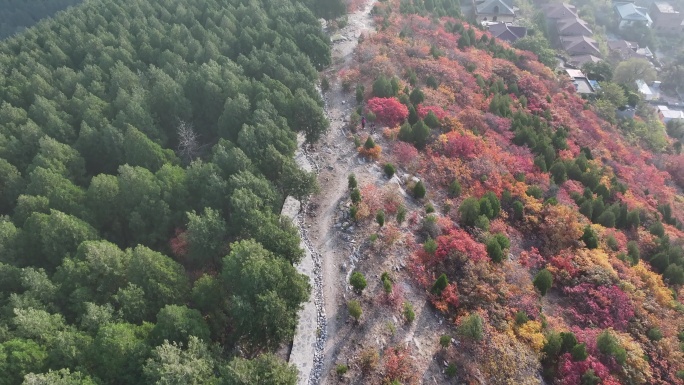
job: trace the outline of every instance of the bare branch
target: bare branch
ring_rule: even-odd
[[[200,148],[197,135],[191,123],[188,123],[180,120],[177,128],[178,142],[178,153],[185,163],[189,163],[198,156],[198,153]]]

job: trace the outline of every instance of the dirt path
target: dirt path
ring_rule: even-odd
[[[327,322],[327,337],[323,351],[321,384],[333,363],[336,347],[344,337],[337,335],[343,318],[338,316],[346,290],[346,272],[341,269],[342,264],[348,264],[348,258],[355,252],[354,241],[347,236],[340,239],[340,229],[336,226],[338,207],[341,200],[347,193],[347,176],[351,173],[361,174],[369,172],[369,165],[358,161],[352,142],[348,139],[349,134],[346,121],[357,104],[353,93],[343,91],[336,75],[340,70],[349,67],[360,35],[371,32],[373,24],[370,12],[374,1],[368,0],[363,8],[349,15],[347,26],[335,34],[347,38],[332,44],[333,66],[326,71],[325,76],[332,80],[330,90],[324,94],[327,116],[331,123],[329,132],[308,156],[320,169],[318,180],[321,187],[321,192],[309,200],[304,220],[302,224],[313,247],[321,256],[322,295],[324,303]]]

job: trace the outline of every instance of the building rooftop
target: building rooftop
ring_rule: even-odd
[[[586,78],[585,74],[580,70],[576,69],[566,69],[566,72],[570,77],[575,78]]]
[[[576,7],[570,4],[566,3],[562,3],[560,4],[548,4],[543,7],[547,18],[554,19],[558,19],[572,17],[577,17]]]
[[[669,110],[660,111],[664,119],[670,120],[673,119],[684,119],[684,112],[677,110],[671,110],[667,109]]]
[[[643,47],[645,48],[638,48],[635,52],[636,54],[647,57],[652,57],[653,55],[652,51],[647,47]]]
[[[561,36],[561,42],[565,51],[571,54],[590,54],[601,55],[600,49],[599,49],[595,40],[589,37],[585,36]]]
[[[670,3],[666,2],[657,1],[653,3],[660,13],[670,13],[674,14],[678,13]]]
[[[660,82],[654,82],[650,85],[642,80],[637,80],[636,83],[639,92],[648,100],[654,100],[660,98]]]
[[[583,94],[589,94],[594,93],[594,91],[591,85],[587,79],[585,78],[576,78],[573,82],[578,93]]]
[[[619,3],[614,3],[614,7],[618,14],[621,19],[624,20],[633,21],[652,22],[652,21],[645,8],[639,7],[633,3],[623,2],[617,2]]]
[[[498,23],[494,24],[489,24],[488,29],[489,31],[494,37],[511,42],[514,42],[518,39],[525,37],[527,34],[527,28],[518,26],[514,26],[509,23]]]
[[[566,73],[571,77],[574,85],[577,92],[581,94],[591,94],[595,92],[595,90],[592,85],[590,80],[589,81],[581,70],[571,69],[566,69]]]
[[[634,50],[638,48],[638,44],[635,42],[631,42],[624,40],[613,40],[607,42],[609,49],[614,50],[630,49]]]
[[[623,59],[638,58],[651,58],[653,55],[652,51],[647,47],[640,48],[636,42],[631,42],[623,40],[615,40],[613,41],[608,41],[608,46],[610,50],[618,53]]]
[[[577,17],[568,18],[560,19],[557,22],[558,30],[561,35],[568,33],[574,35],[585,34],[589,36],[593,34],[592,30],[588,27],[588,23],[581,19]]]
[[[485,0],[484,2],[476,6],[476,10],[477,14],[507,15],[516,15],[512,5],[508,4],[508,2],[503,0]]]

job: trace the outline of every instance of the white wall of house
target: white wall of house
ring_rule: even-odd
[[[482,14],[477,16],[476,18],[479,23],[481,23],[484,21],[507,22],[512,22],[516,19],[514,15],[492,15]]]
[[[624,20],[620,20],[619,25],[619,29],[624,29],[632,27],[640,24],[645,25],[648,27],[650,27],[652,23],[639,21]]]

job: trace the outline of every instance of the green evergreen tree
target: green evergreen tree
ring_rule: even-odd
[[[447,278],[445,274],[441,274],[432,286],[431,291],[433,294],[440,295],[443,290],[447,288],[448,282]]]
[[[350,174],[348,177],[348,187],[349,189],[353,189],[357,188],[357,182],[356,178],[354,174]]]
[[[424,198],[426,194],[426,190],[424,185],[423,185],[422,181],[418,181],[415,185],[413,189],[413,194],[416,199],[422,199]]]
[[[487,241],[486,248],[488,254],[492,261],[496,263],[501,263],[506,257],[499,243],[496,239],[492,237]]]
[[[360,293],[366,288],[367,284],[366,280],[363,274],[357,271],[352,274],[349,281],[352,286],[357,293]]]
[[[574,346],[571,351],[571,354],[574,361],[583,361],[587,359],[588,357],[588,353],[586,350],[586,344],[582,343]]]
[[[392,178],[396,171],[396,169],[393,164],[389,163],[386,163],[383,167],[385,174],[388,178]]]
[[[431,131],[427,124],[422,120],[417,120],[419,121],[412,126],[412,141],[418,149],[423,149],[427,144],[429,138],[431,134]]]
[[[475,341],[481,341],[484,337],[484,323],[482,317],[476,313],[472,313],[464,319],[458,327],[458,333],[462,336],[471,339]]]
[[[388,98],[394,96],[395,94],[390,81],[386,76],[380,75],[375,81],[372,86],[372,92],[375,97]]]
[[[405,142],[413,142],[413,130],[409,121],[405,122],[400,126],[400,130],[398,136],[399,139]]]
[[[553,284],[553,277],[550,271],[546,269],[542,269],[542,270],[538,272],[533,281],[534,286],[538,289],[543,297],[547,292],[552,286]]]
[[[347,304],[349,315],[354,318],[355,322],[358,322],[360,318],[362,315],[362,309],[360,304],[359,301],[355,300],[350,300]]]
[[[459,208],[460,219],[464,226],[474,226],[480,214],[480,203],[475,197],[471,197],[464,200],[461,204]]]
[[[581,238],[582,240],[585,244],[588,249],[594,249],[598,247],[598,239],[595,232],[593,230],[590,226],[586,226],[584,230],[584,232]]]
[[[420,88],[414,88],[409,95],[410,101],[413,105],[417,105],[423,102],[425,98],[424,94]]]
[[[458,198],[462,192],[462,188],[459,181],[456,179],[449,185],[449,188],[448,192],[450,197],[454,198]]]
[[[380,227],[383,227],[385,222],[385,215],[383,210],[379,210],[376,215],[376,221]]]

